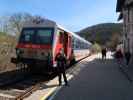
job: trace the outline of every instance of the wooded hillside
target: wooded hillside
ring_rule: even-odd
[[[120,23],[103,23],[105,24],[100,24],[89,27],[86,28],[76,33],[80,34],[79,35],[83,37],[89,41],[93,43],[95,43],[95,42],[101,45],[105,45],[109,47],[109,48],[113,48],[113,50],[120,41],[120,38],[122,35],[121,36],[122,32],[122,24]]]

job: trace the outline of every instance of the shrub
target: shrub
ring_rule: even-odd
[[[92,46],[91,51],[93,53],[97,53],[101,51],[101,47],[98,43],[94,43]]]

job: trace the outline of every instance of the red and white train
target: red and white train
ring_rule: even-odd
[[[64,50],[64,52],[67,58],[67,62],[70,63],[80,58],[80,59],[90,54],[90,51],[91,43],[82,38],[76,34],[65,29],[59,25],[55,22],[50,20],[45,19],[36,19],[32,21],[25,23],[25,24],[22,29],[22,31],[20,35],[18,43],[16,47],[16,58],[12,58],[12,62],[16,64],[20,64],[18,63],[25,64],[31,68],[35,66],[42,66],[47,69],[50,69],[51,67],[55,67],[56,65],[55,57],[56,55],[62,47]]]

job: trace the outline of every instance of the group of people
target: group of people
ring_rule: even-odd
[[[126,64],[126,65],[130,65],[129,64],[131,58],[131,55],[130,51],[125,51],[125,52],[124,54],[120,48],[119,50],[117,50],[115,54],[115,58],[116,58],[118,62],[122,62],[122,61],[125,56]]]
[[[116,58],[118,62],[122,62],[122,61],[124,57],[126,61],[126,65],[130,65],[129,64],[131,58],[131,54],[130,51],[126,51],[123,53],[121,49],[117,49],[119,50],[116,50],[115,54],[115,58]],[[103,60],[106,59],[107,48],[105,46],[104,49],[103,47],[101,51],[102,57]]]

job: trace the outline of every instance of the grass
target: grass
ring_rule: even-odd
[[[16,45],[15,38],[13,36],[5,34],[6,33],[1,33],[0,31],[0,72],[8,71],[13,69],[16,67],[14,65],[10,63],[11,56],[14,54],[15,54],[14,51],[15,43]]]

